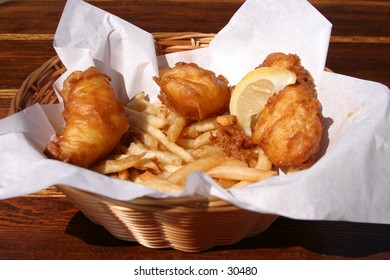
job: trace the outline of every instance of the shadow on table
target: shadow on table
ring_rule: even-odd
[[[343,222],[311,221],[299,221],[286,218],[279,218],[264,232],[256,236],[245,239],[235,244],[227,246],[218,246],[203,252],[196,253],[197,257],[192,253],[186,253],[171,249],[162,249],[156,254],[166,254],[175,259],[181,258],[186,259],[190,258],[209,259],[212,254],[216,258],[230,258],[234,259],[242,255],[238,251],[247,250],[249,255],[245,255],[245,259],[275,259],[318,258],[318,254],[331,258],[367,258],[378,253],[390,251],[390,225],[366,224]],[[96,246],[121,247],[130,247],[139,246],[138,243],[119,240],[102,227],[93,223],[79,211],[73,216],[68,225],[65,233],[79,238],[88,244]],[[144,253],[152,255],[154,249],[145,248]],[[271,253],[264,253],[276,249],[280,251]],[[297,250],[288,250],[293,247]],[[228,250],[229,254],[225,255]]]
[[[127,247],[137,245],[137,243],[133,242],[127,242],[119,239],[115,237],[103,227],[92,222],[79,210],[72,218],[69,222],[65,231],[65,233],[79,238],[89,245],[103,246],[118,247],[126,246]]]
[[[316,254],[349,258],[367,258],[378,253],[390,251],[390,225],[356,223],[346,222],[316,221],[300,221],[284,218],[280,218],[272,224],[268,230],[254,237],[247,238],[232,246],[232,248],[240,249],[261,248],[277,248],[302,247]]]

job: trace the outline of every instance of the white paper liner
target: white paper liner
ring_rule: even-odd
[[[112,76],[113,84],[120,99],[124,102],[140,91],[148,92],[153,102],[157,100],[158,88],[151,77],[158,74],[158,66],[172,65],[179,61],[194,62],[228,78],[231,84],[235,83],[248,71],[254,68],[270,53],[277,51],[299,54],[303,64],[314,76],[325,119],[325,128],[322,146],[322,157],[312,168],[292,174],[278,176],[241,189],[224,190],[208,176],[201,172],[195,172],[188,177],[185,189],[182,194],[172,194],[160,193],[139,185],[114,179],[91,171],[58,161],[46,159],[42,152],[49,140],[62,126],[61,105],[35,105],[0,121],[0,199],[8,198],[35,192],[53,185],[62,184],[121,200],[127,200],[146,195],[156,197],[179,196],[198,194],[206,196],[213,195],[245,209],[300,219],[323,220],[338,220],[373,223],[390,223],[390,183],[388,177],[390,170],[390,112],[389,89],[381,84],[323,71],[330,37],[331,24],[305,0],[263,1],[249,0],[243,4],[226,27],[221,30],[208,48],[171,54],[156,59],[153,38],[150,34],[119,18],[80,0],[72,0],[67,2],[55,36],[54,47],[68,70],[54,85],[58,92],[66,75],[75,70],[83,70],[92,65]]]

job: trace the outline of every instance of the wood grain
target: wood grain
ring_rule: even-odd
[[[0,203],[0,226],[1,232],[0,259],[140,259],[288,259],[374,259],[389,258],[390,244],[390,225],[371,225],[342,222],[318,222],[298,221],[285,218],[280,218],[265,232],[257,236],[245,239],[238,243],[231,246],[220,246],[201,253],[192,254],[170,249],[150,249],[133,242],[122,241],[112,236],[102,227],[94,224],[78,211],[67,198],[29,198],[6,200]]]

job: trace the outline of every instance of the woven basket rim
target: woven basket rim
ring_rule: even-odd
[[[214,196],[204,196],[198,195],[171,197],[153,198],[155,197],[144,196],[125,201],[112,198],[103,195],[81,190],[71,186],[61,185],[56,186],[63,192],[69,191],[81,197],[89,197],[94,196],[95,198],[108,203],[114,204],[119,206],[128,207],[145,210],[144,209],[176,212],[186,212],[184,213],[193,212],[228,212],[242,209],[229,203]]]

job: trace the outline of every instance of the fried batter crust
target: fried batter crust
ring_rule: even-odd
[[[122,136],[129,129],[129,124],[122,104],[118,101],[110,84],[110,78],[104,74],[98,71],[94,66],[83,72],[79,71],[74,72],[65,80],[63,89],[61,94],[64,102],[64,109],[63,114],[66,124],[63,130],[57,137],[57,141],[50,141],[45,152],[49,157],[74,164],[83,167],[88,167],[93,163],[107,155],[117,144]]]
[[[227,126],[218,125],[216,134],[211,136],[210,139],[215,144],[223,149],[227,156],[235,158],[247,163],[254,157],[254,151],[253,149],[256,145],[252,143],[251,137],[246,136],[244,132],[238,129],[235,125],[231,125]]]
[[[315,87],[314,80],[310,73],[301,65],[301,61],[299,57],[294,54],[275,53],[268,55],[261,65],[258,67],[270,67],[280,69],[286,69],[296,74],[298,83],[304,84],[308,87],[312,94],[317,95]]]
[[[283,69],[287,69],[293,72],[297,75],[297,82],[293,85],[288,86],[284,89],[270,97],[264,109],[260,114],[252,136],[253,142],[258,144],[274,165],[279,167],[290,166],[297,168],[306,168],[310,166],[315,162],[317,154],[319,150],[323,127],[322,121],[321,106],[317,96],[313,79],[308,71],[301,66],[299,57],[295,55],[288,55],[280,53],[276,53],[267,57],[261,66],[273,67]]]
[[[158,97],[164,104],[177,113],[187,118],[194,120],[202,120],[212,116],[216,116],[225,113],[228,109],[230,98],[230,88],[226,79],[222,76],[217,77],[212,71],[206,70],[193,63],[178,62],[175,66],[164,71],[160,78],[154,79],[160,87],[161,91]]]

